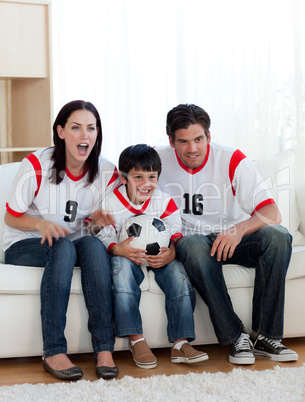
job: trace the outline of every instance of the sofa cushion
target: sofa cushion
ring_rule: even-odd
[[[5,207],[10,193],[10,189],[14,178],[21,163],[20,162],[11,163],[0,165],[0,223],[1,221],[0,228],[0,263],[4,263],[4,253],[2,247],[2,241],[4,229],[4,223],[3,225],[4,216],[6,208]]]
[[[305,245],[305,237],[299,232],[300,218],[296,202],[295,179],[295,154],[293,150],[287,150],[273,156],[264,160],[254,161],[254,163],[271,192],[280,210],[282,217],[282,225],[288,229],[293,237],[293,245]]]
[[[224,264],[223,267],[223,272],[226,283],[228,289],[241,288],[253,287],[254,283],[255,275],[255,268],[246,268],[238,265],[232,264]],[[295,246],[292,250],[292,255],[291,260],[287,274],[287,280],[292,280],[301,278],[305,277],[304,265],[305,253],[305,246]],[[149,285],[149,290],[154,293],[163,293],[162,291],[154,279],[154,275],[153,271],[148,271]]]
[[[40,289],[41,281],[44,269],[43,267],[18,266],[6,264],[0,264],[0,294],[20,294],[24,295],[35,294],[40,294]],[[81,275],[80,267],[76,267],[73,274],[71,286],[71,294],[82,294]],[[143,292],[149,290],[149,279],[146,268],[143,269],[146,271],[145,277],[140,287]]]
[[[43,274],[44,268],[40,267],[18,266],[6,264],[0,264],[0,273],[1,277],[0,284],[0,294],[21,294],[25,295],[32,294],[39,294],[40,292],[41,279]],[[71,290],[71,294],[82,294],[80,269],[76,267],[72,279]]]

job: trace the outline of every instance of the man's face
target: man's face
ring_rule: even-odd
[[[210,135],[210,131],[206,137],[203,127],[199,124],[190,125],[187,129],[179,129],[175,131],[175,138],[174,142],[170,137],[169,139],[171,147],[175,148],[176,151],[179,158],[184,165],[191,169],[195,169],[202,165],[205,159],[207,151],[207,146],[211,140]]]

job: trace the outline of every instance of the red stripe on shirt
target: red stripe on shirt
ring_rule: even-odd
[[[150,198],[147,200],[146,200],[141,209],[135,209],[124,197],[118,190],[119,187],[117,187],[114,191],[114,193],[123,205],[130,211],[135,215],[139,215],[143,213],[147,208],[149,204],[151,198]]]
[[[170,215],[175,212],[178,208],[176,204],[172,198],[171,198],[167,205],[166,209],[160,217],[162,219]]]
[[[28,161],[29,160],[33,167],[36,175],[37,187],[37,188],[35,192],[35,197],[36,197],[39,191],[41,183],[42,177],[42,172],[41,165],[39,159],[33,154],[31,154],[27,156]]]
[[[108,247],[107,252],[109,253],[113,246],[117,244],[118,243],[111,243]]]
[[[229,170],[229,176],[232,188],[232,191],[234,196],[236,195],[236,191],[233,186],[232,184],[236,169],[241,161],[246,157],[240,150],[236,150],[233,154],[230,161]]]
[[[117,180],[117,179],[119,175],[118,176],[118,171],[116,167],[115,168],[113,174],[110,180],[107,185],[107,187]]]
[[[203,162],[200,166],[194,169],[191,169],[184,164],[183,163],[178,156],[176,149],[175,151],[176,157],[179,164],[185,171],[191,174],[195,174],[201,170],[206,164],[207,163],[210,151],[210,144],[207,144],[207,150],[204,161]]]
[[[74,181],[75,182],[80,180],[85,176],[89,169],[87,168],[84,173],[83,173],[79,176],[75,176],[69,171],[67,167],[66,168],[66,174],[70,180]]]
[[[6,209],[8,213],[9,213],[13,216],[18,217],[22,216],[24,213],[17,212],[13,210],[10,208],[8,203],[6,203]]]
[[[171,236],[171,241],[174,241],[175,244],[177,244],[179,240],[183,237],[183,234],[179,232],[176,233]]]
[[[271,199],[268,199],[264,201],[257,205],[251,214],[251,216],[260,209],[266,205],[272,204],[276,204],[275,203],[274,199],[270,198]]]

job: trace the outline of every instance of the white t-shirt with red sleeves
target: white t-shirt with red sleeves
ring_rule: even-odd
[[[251,161],[239,150],[213,143],[209,143],[207,149],[207,153],[203,165],[193,170],[184,165],[178,156],[175,149],[169,146],[165,146],[156,148],[161,158],[162,164],[162,171],[158,183],[161,190],[166,192],[172,196],[181,213],[183,226],[183,234],[192,234],[197,233],[206,234],[223,231],[244,220],[265,205],[275,203],[268,189]]]
[[[113,214],[116,223],[115,227],[111,226],[108,226],[101,230],[97,235],[101,240],[109,252],[113,245],[118,244],[120,231],[125,221],[129,218],[135,215],[145,214],[151,216],[155,216],[161,218],[164,222],[166,226],[170,231],[171,235],[171,239],[175,242],[182,237],[181,229],[182,227],[181,217],[177,206],[173,200],[172,197],[158,189],[156,189],[151,197],[141,205],[133,204],[128,198],[125,184],[115,189],[105,200],[105,209]]]
[[[116,167],[109,161],[100,155],[99,160],[99,172],[98,176],[91,185],[85,187],[86,181],[88,175],[87,171],[83,176],[75,177],[66,169],[64,177],[61,183],[56,185],[50,182],[51,168],[52,164],[51,157],[54,147],[42,149],[24,158],[14,180],[6,208],[9,213],[17,217],[27,213],[30,217],[42,218],[56,223],[60,225],[71,232],[66,238],[74,240],[82,236],[85,230],[84,219],[89,217],[100,205],[106,194],[111,192],[118,184],[118,173]],[[23,231],[9,227],[5,225],[3,244],[4,251],[14,243],[29,238],[40,238],[42,234],[38,231]]]

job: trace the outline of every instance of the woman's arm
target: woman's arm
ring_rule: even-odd
[[[23,231],[38,231],[42,234],[41,245],[47,240],[50,247],[52,246],[52,236],[57,240],[61,237],[65,237],[65,235],[70,233],[68,230],[53,222],[39,218],[30,217],[26,213],[18,217],[12,215],[6,211],[4,219],[6,225],[15,229]]]

